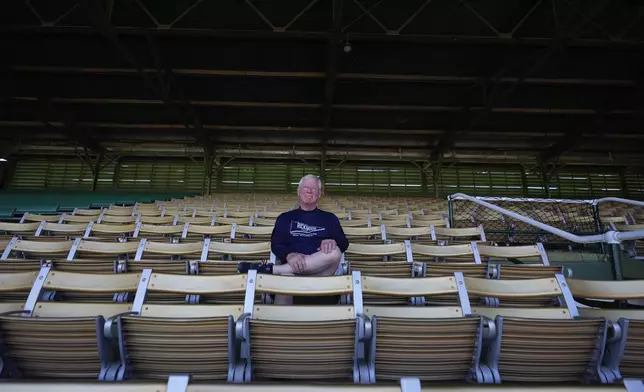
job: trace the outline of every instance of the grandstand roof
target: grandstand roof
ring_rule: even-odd
[[[561,162],[644,166],[642,122],[644,107],[644,1],[634,0],[460,0],[407,0],[403,2],[367,0],[186,0],[181,2],[92,0],[39,1],[7,0],[0,3],[1,85],[0,154],[74,154],[78,147],[109,154],[158,156],[202,156],[204,147],[220,156],[293,159],[334,159],[346,159],[482,162],[511,162]]]

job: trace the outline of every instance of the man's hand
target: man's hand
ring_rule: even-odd
[[[306,267],[306,264],[304,255],[300,253],[291,253],[287,255],[287,263],[291,266],[295,273],[299,274],[303,272]]]
[[[319,250],[326,254],[330,254],[332,251],[336,249],[337,245],[335,240],[331,239],[322,240]]]

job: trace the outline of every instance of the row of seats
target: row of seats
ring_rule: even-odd
[[[2,275],[2,292],[30,290],[26,302],[3,302],[0,329],[5,350],[2,354],[5,374],[33,378],[165,379],[172,373],[190,374],[194,380],[240,382],[281,379],[351,381],[366,384],[412,376],[425,381],[471,380],[481,383],[518,382],[617,382],[622,376],[642,378],[642,313],[631,310],[578,309],[572,296],[600,298],[643,297],[643,282],[595,282],[567,280],[560,273],[548,278],[525,280],[493,280],[468,277],[459,272],[444,277],[392,278],[365,276],[355,270],[351,275],[315,278],[260,275],[251,270],[248,275],[208,276],[163,274],[147,268],[138,273],[112,275],[80,274],[60,271],[45,263],[38,272]],[[289,306],[267,305],[269,295],[343,295],[342,306]],[[562,307],[502,308],[470,305],[471,298],[523,299],[542,297],[558,298]],[[364,305],[363,297],[367,295],[402,297],[415,306],[392,306]],[[458,298],[456,306],[425,306],[421,298],[448,295]],[[230,305],[211,305],[203,298],[241,294],[244,300]],[[156,294],[183,295],[185,304],[149,301]],[[86,294],[85,302],[55,301],[71,291],[77,299]]]
[[[204,225],[229,224],[270,225],[274,225],[276,219],[281,213],[291,208],[286,208],[282,210],[262,212],[257,211],[241,212],[230,212],[204,211],[200,212],[196,209],[182,214],[168,215],[158,211],[158,215],[144,215],[137,213],[133,215],[107,215],[103,213],[95,215],[70,214],[52,215],[45,215],[25,213],[18,223],[29,224],[36,230],[40,226],[33,224],[58,223],[90,223],[110,225],[119,224],[135,224],[139,223],[161,225],[174,225],[187,223]],[[362,226],[376,226],[382,224],[398,226],[428,226],[432,224],[438,226],[448,226],[449,222],[445,214],[420,215],[406,214],[372,214],[360,215],[349,212],[335,212],[336,216],[346,225],[355,227]]]
[[[160,258],[196,258],[204,262],[212,256],[225,260],[230,260],[232,256],[274,260],[275,256],[271,253],[270,241],[244,243],[211,241],[210,237],[200,241],[178,243],[168,242],[158,242],[145,238],[119,242],[107,242],[77,238],[73,240],[49,241],[24,240],[14,236],[10,241],[0,244],[4,250],[0,260],[32,258],[58,258],[62,256],[69,260],[106,257],[111,259],[118,258],[139,261],[145,257]],[[482,257],[503,258],[507,259],[538,258],[540,264],[549,265],[548,256],[542,245],[505,247],[487,245],[473,241],[465,244],[449,245],[430,245],[404,240],[405,241],[385,244],[371,244],[351,243],[345,253],[346,261],[405,261],[410,263],[416,261],[462,261],[480,264]]]
[[[25,223],[12,223],[0,222],[0,233],[5,232],[5,237],[16,235],[33,239],[41,239],[45,240],[49,238],[80,236],[86,239],[97,238],[112,238],[165,237],[181,238],[182,240],[220,237],[234,240],[240,238],[269,238],[275,226],[250,226],[234,223],[227,225],[201,225],[186,222],[182,225],[162,225],[141,223],[126,225],[109,225],[90,222],[86,224],[72,224],[44,222],[39,224]],[[485,230],[481,227],[463,228],[455,229],[444,227],[438,227],[432,224],[420,227],[397,227],[388,223],[377,226],[367,227],[342,227],[348,239],[360,241],[371,239],[379,241],[410,239],[436,241],[443,241],[469,239],[485,242],[486,238]]]
[[[459,391],[466,392],[486,391],[484,392],[512,392],[520,389],[516,387],[494,386],[496,387],[471,385],[455,387],[451,386],[438,387],[434,386],[430,387],[421,386],[420,380],[413,378],[400,379],[400,385],[380,386],[324,385],[316,384],[310,385],[281,383],[265,385],[244,385],[191,383],[190,377],[185,375],[171,375],[167,381],[130,383],[89,382],[77,383],[70,382],[42,383],[27,382],[3,384],[13,392],[68,392],[74,390],[80,390],[90,392],[158,392],[162,391],[170,392],[273,392],[278,390],[285,392],[294,392],[306,390],[314,392],[451,392]],[[601,392],[641,392],[644,386],[641,380],[625,380],[622,385],[601,386]],[[591,392],[597,388],[561,385],[556,387],[557,392]],[[536,391],[553,391],[552,386],[531,386],[520,390]]]
[[[133,206],[126,206],[112,205],[108,207],[99,209],[74,209],[69,215],[80,217],[119,216],[130,216],[139,215],[153,217],[178,215],[183,216],[216,216],[247,217],[254,216],[276,217],[277,213],[297,207],[297,198],[291,197],[275,196],[261,200],[248,201],[248,195],[227,195],[222,197],[213,196],[208,198],[198,197],[160,201],[153,203],[138,203]],[[348,201],[339,202],[337,198],[325,197],[320,202],[321,207],[331,212],[338,213],[352,213],[365,218],[369,216],[373,217],[395,215],[421,216],[427,214],[446,214],[447,206],[444,200],[425,201],[421,203],[409,204],[401,201],[378,204],[374,202],[360,203],[355,203]],[[37,221],[44,218],[37,215],[26,213],[22,221]],[[54,221],[54,215],[46,218]],[[55,216],[60,219],[62,215]]]

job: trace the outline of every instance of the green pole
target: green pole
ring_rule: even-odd
[[[452,199],[448,197],[448,208],[450,227],[453,228],[454,226],[454,220],[453,205],[453,201]]]
[[[612,262],[612,266],[614,278],[619,281],[623,279],[622,266],[621,261],[622,263],[622,252],[621,247],[619,243],[615,244],[611,244]]]

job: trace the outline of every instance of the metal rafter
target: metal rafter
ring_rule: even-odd
[[[245,0],[245,2],[250,8],[254,10],[254,11],[264,22],[272,31],[276,31],[277,29],[271,21],[253,4],[251,0]]]
[[[476,83],[481,79],[473,76],[428,75],[424,74],[404,74],[388,73],[384,74],[366,73],[337,73],[338,79],[357,80],[392,81],[408,82],[468,84]],[[218,69],[174,68],[173,73],[177,75],[222,76],[239,76],[277,78],[326,78],[326,72],[268,71]],[[135,74],[138,70],[130,68],[88,67],[14,65],[6,68],[17,72],[50,73],[59,73],[66,74],[71,73],[105,75]],[[524,83],[546,85],[560,85],[575,86],[579,85],[600,86],[633,87],[637,83],[632,80],[622,78],[618,79],[601,79],[561,78],[553,77],[549,78],[533,77],[524,79]],[[501,77],[487,80],[489,82],[508,83],[517,82],[519,77]],[[157,73],[156,69],[146,68],[142,70],[147,73]]]
[[[560,157],[576,148],[580,147],[585,142],[584,138],[580,137],[580,133],[579,129],[571,129],[561,138],[555,143],[545,150],[540,153],[538,159],[544,164],[548,164],[554,161],[556,162]],[[601,126],[603,122],[602,116],[598,116],[597,123]]]
[[[531,8],[522,18],[513,28],[508,34],[509,37],[513,37],[514,35],[518,30],[526,21],[533,13],[543,2],[545,0],[538,0]]]
[[[174,27],[173,26],[196,8],[201,4],[202,4],[204,0],[197,0],[182,13],[173,20],[169,25],[163,27],[170,29]]]
[[[459,2],[473,14],[480,20],[491,30],[499,37],[503,37],[503,34],[497,30],[494,26],[465,0],[459,0]]]
[[[364,32],[344,33],[344,37],[351,42],[367,41],[372,42],[406,42],[428,44],[473,44],[492,45],[496,44],[527,45],[546,47],[551,44],[553,38],[541,37],[510,37],[506,35],[499,37],[490,35],[486,36],[472,35],[440,34],[395,34],[395,30],[391,30],[386,33],[368,33]],[[252,39],[276,39],[275,31],[266,30],[220,29],[169,28],[162,26],[157,29],[151,29],[144,27],[120,26],[113,26],[114,30],[121,35],[139,36],[151,33],[160,36],[187,37],[206,37]],[[43,34],[80,35],[92,34],[96,31],[94,26],[72,25],[44,26],[38,25],[0,25],[0,32],[11,34]],[[567,46],[590,47],[622,47],[639,48],[644,47],[644,40],[638,38],[630,39],[617,37],[613,40],[589,38],[577,38],[569,41]],[[297,31],[291,30],[283,31],[277,26],[280,39],[306,42],[311,41],[327,41],[330,33],[321,31]]]
[[[284,26],[279,30],[284,31],[286,31],[294,23],[303,15],[308,11],[316,4],[321,0],[312,0],[295,16]]]
[[[391,32],[390,31],[379,19],[375,17],[371,11],[371,9],[375,8],[375,6],[370,9],[368,9],[358,0],[353,0],[363,12],[365,14],[371,18],[385,33],[389,34]]]
[[[24,0],[24,2],[30,10],[34,16],[38,19],[43,27],[46,23],[45,21],[35,7],[32,5],[30,0]]]
[[[558,161],[563,155],[581,146],[589,141],[588,138],[581,137],[584,131],[576,128],[571,128],[561,138],[539,154],[538,159],[540,163],[545,164]],[[593,121],[592,132],[595,136],[595,140],[600,140],[604,139],[606,131],[606,127],[605,123],[606,117],[609,111],[607,105],[609,103],[604,103],[596,111],[596,115]]]
[[[107,152],[100,143],[83,131],[78,129],[74,118],[71,113],[62,113],[63,120],[62,121],[63,127],[57,127],[44,118],[52,117],[55,111],[49,98],[50,97],[38,97],[38,101],[41,105],[44,116],[41,122],[47,127],[53,130],[57,133],[61,133],[78,143],[78,144],[84,148],[92,151],[97,154],[101,155]]]
[[[470,103],[464,106],[456,120],[457,125],[450,131],[444,133],[441,137],[430,155],[430,161],[435,162],[440,162],[443,156],[454,144],[458,131],[463,130],[467,130],[486,120],[495,105],[499,105],[506,101],[509,97],[525,80],[528,77],[534,73],[547,63],[551,56],[558,51],[565,48],[567,41],[577,36],[582,29],[586,26],[589,18],[593,18],[608,2],[608,0],[602,0],[597,3],[590,16],[586,16],[580,21],[566,30],[562,28],[557,36],[552,40],[551,45],[538,53],[534,62],[528,62],[527,66],[521,73],[516,82],[511,85],[507,90],[501,92],[502,86],[499,82],[488,97],[485,110],[473,118],[463,129],[459,126],[470,110]],[[500,77],[507,71],[505,66],[497,73],[496,78]],[[471,94],[468,103],[473,99]]]
[[[413,14],[404,22],[401,25],[396,31],[395,29],[395,34],[399,34],[417,17],[432,0],[426,0],[425,2],[421,4]]]
[[[154,63],[157,70],[157,75],[162,93],[173,103],[172,91],[176,92],[195,130],[197,140],[203,145],[205,155],[211,150],[211,142],[207,134],[203,128],[203,122],[186,96],[182,85],[172,70],[162,59],[162,54],[156,38],[148,34],[148,39]]]
[[[117,30],[112,27],[99,0],[85,0],[86,2],[89,16],[99,33],[109,40],[126,61],[135,68],[137,72],[144,80],[147,86],[170,108],[180,117],[186,129],[193,131],[200,128],[200,123],[196,122],[192,124],[182,111],[175,101],[158,85],[151,78],[134,55],[121,44]]]

